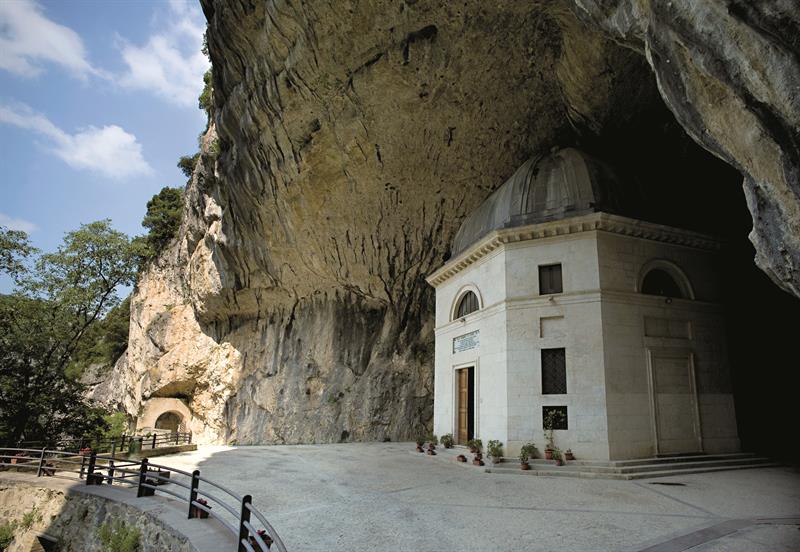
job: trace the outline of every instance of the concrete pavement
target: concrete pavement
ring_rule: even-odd
[[[290,550],[298,551],[453,550],[504,550],[637,551],[662,552],[688,550],[706,552],[727,550],[757,552],[800,551],[800,474],[790,468],[769,468],[634,481],[592,480],[488,474],[479,468],[465,467],[413,452],[413,443],[354,443],[329,445],[225,447],[201,446],[198,451],[160,458],[158,463],[186,470],[199,468],[204,476],[231,487],[235,492],[252,494],[256,506],[271,521]]]

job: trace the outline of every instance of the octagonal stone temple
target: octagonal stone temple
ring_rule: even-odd
[[[624,199],[631,197],[608,166],[576,149],[568,148],[530,159],[464,221],[453,242],[453,257],[427,278],[436,291],[434,432],[439,435],[452,433],[460,444],[473,438],[501,440],[508,455],[516,455],[524,443],[533,442],[543,450],[551,428],[555,446],[584,459],[615,460],[678,454],[737,452],[739,445],[718,281],[719,241],[705,234],[643,221]]]

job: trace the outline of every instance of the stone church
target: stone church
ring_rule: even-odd
[[[436,328],[434,432],[439,435],[452,433],[460,444],[472,438],[501,440],[507,456],[517,455],[521,445],[532,440],[541,451],[545,445],[544,418],[553,413],[555,446],[572,449],[578,459],[615,460],[677,454],[734,452],[740,450],[715,266],[721,244],[711,237],[683,229],[643,221],[626,205],[620,182],[606,165],[575,149],[569,148],[530,159],[465,220],[453,241],[453,256],[427,279],[436,291]]]

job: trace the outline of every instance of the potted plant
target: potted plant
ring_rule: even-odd
[[[428,444],[428,451],[434,451],[436,448],[437,443],[438,445],[438,439],[436,435],[434,434],[429,434],[427,438]]]
[[[206,519],[209,517],[209,513],[193,504],[192,503],[190,510],[190,518],[195,518]],[[207,500],[202,498],[197,498],[196,501],[199,504],[211,510],[211,506],[209,506]]]
[[[453,448],[454,442],[454,438],[452,434],[446,434],[441,437],[440,441],[443,446],[447,449]]]
[[[503,452],[503,448],[502,443],[498,440],[489,440],[487,447],[487,451],[489,456],[492,460],[493,464],[497,464],[502,462]]]
[[[572,453],[571,449],[567,449],[564,453],[564,456],[565,460],[570,460],[568,461],[575,460],[575,458],[573,452]]]
[[[526,443],[521,447],[519,456],[520,462],[520,469],[525,470],[530,470],[529,460],[535,453],[535,447],[534,443]]]
[[[467,442],[467,447],[469,448],[470,452],[477,455],[481,455],[482,447],[482,443],[481,439],[472,439]]]
[[[267,547],[269,549],[273,543],[273,539],[268,535],[265,529],[261,529],[257,531],[258,535]],[[252,547],[257,550],[258,543],[255,536],[250,536],[249,541]]]
[[[467,459],[465,455],[461,454],[457,456],[456,459],[459,462],[467,462]]]
[[[423,446],[425,442],[425,438],[419,435],[416,439],[416,451],[420,453],[424,452],[423,447]]]
[[[555,462],[556,466],[562,466],[564,465],[564,461],[562,451],[556,447],[552,451],[552,457]]]
[[[543,423],[545,431],[546,444],[545,453],[545,458],[549,460],[553,458],[552,452],[555,448],[554,441],[554,429],[556,422],[561,420],[562,416],[560,412],[556,410],[549,410],[544,418]]]

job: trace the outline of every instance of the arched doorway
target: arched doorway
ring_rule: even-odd
[[[173,433],[180,431],[183,422],[183,418],[179,413],[172,411],[168,411],[157,417],[155,424],[155,429],[159,429],[168,430]]]

